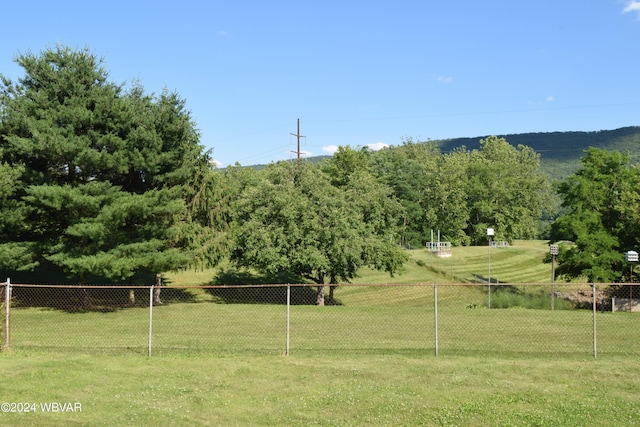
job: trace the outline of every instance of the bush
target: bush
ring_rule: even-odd
[[[518,307],[530,309],[551,309],[551,294],[541,291],[536,294],[527,293],[509,285],[508,287],[499,287],[491,292],[491,308],[502,309],[507,308]],[[569,301],[559,298],[555,298],[554,308],[560,310],[566,310],[574,308]],[[488,307],[488,297],[483,306]]]

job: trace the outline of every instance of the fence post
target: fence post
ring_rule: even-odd
[[[291,289],[290,284],[287,284],[286,301],[286,340],[285,355],[288,356],[290,348],[290,307],[291,293]]]
[[[593,356],[595,360],[597,357],[597,346],[596,313],[596,287],[595,283],[592,283],[593,307]]]
[[[152,343],[152,329],[153,321],[152,323],[153,311],[153,304],[154,290],[154,286],[152,285],[150,286],[149,299],[149,320],[148,343],[148,357],[152,356],[151,355]]]
[[[434,283],[434,338],[435,354],[436,358],[439,354],[439,350],[438,329],[438,306],[437,287],[437,283]]]
[[[11,289],[10,278],[7,279],[5,286],[5,326],[4,330],[5,330],[4,338],[3,349],[8,349],[10,341],[10,316],[11,294]]]

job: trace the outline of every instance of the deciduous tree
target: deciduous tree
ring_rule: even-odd
[[[552,241],[570,241],[575,245],[562,247],[557,259],[559,263],[557,270],[558,275],[570,279],[585,277],[590,281],[609,282],[621,280],[626,270],[623,266],[624,252],[637,248],[640,241],[640,175],[638,168],[629,164],[629,156],[620,152],[589,148],[581,161],[582,167],[560,184],[558,190],[563,200],[562,205],[567,211],[552,224]]]
[[[466,192],[468,196],[469,220],[467,233],[473,243],[481,243],[486,240],[486,228],[494,227],[497,239],[510,241],[514,239],[525,239],[535,237],[538,226],[538,222],[547,203],[550,186],[547,176],[541,172],[539,156],[531,148],[521,145],[513,147],[505,139],[492,136],[482,140],[480,150],[472,152],[467,171],[468,177]]]
[[[265,178],[255,186],[246,189],[237,205],[237,222],[234,228],[234,249],[232,259],[239,265],[257,268],[268,273],[290,272],[309,279],[318,285],[318,305],[324,305],[324,283],[336,284],[341,280],[347,281],[355,277],[360,267],[369,266],[392,273],[397,272],[408,257],[393,241],[394,221],[388,221],[397,213],[389,211],[394,202],[378,192],[385,188],[376,183],[370,175],[361,175],[347,178],[342,188],[333,186],[329,177],[318,168],[306,162],[299,167],[283,162],[268,166],[263,172]]]

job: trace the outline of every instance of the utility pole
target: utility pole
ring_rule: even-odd
[[[301,154],[300,147],[300,138],[305,136],[300,134],[300,120],[298,117],[297,122],[297,133],[295,134],[292,133],[290,134],[297,137],[297,151],[293,151],[291,152],[297,153],[297,158],[298,168],[300,165],[300,158]]]

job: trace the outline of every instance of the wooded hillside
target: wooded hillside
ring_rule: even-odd
[[[541,167],[553,180],[562,179],[580,167],[580,159],[585,155],[584,150],[590,147],[594,147],[609,150],[614,150],[630,154],[632,163],[640,163],[640,126],[632,126],[611,130],[604,130],[592,132],[558,132],[497,135],[507,140],[511,145],[516,146],[520,144],[530,147],[541,155]],[[458,147],[464,146],[470,149],[478,149],[480,139],[486,139],[486,135],[472,138],[458,138],[435,141],[443,152],[448,152]]]

